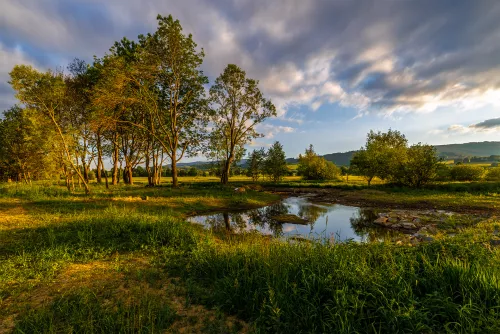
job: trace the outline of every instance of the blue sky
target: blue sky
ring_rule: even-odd
[[[439,144],[500,139],[500,2],[487,0],[350,0],[276,0],[272,1],[260,0],[142,0],[2,0],[0,15],[0,111],[16,103],[8,83],[8,73],[16,63],[30,64],[40,69],[65,67],[75,56],[91,62],[93,55],[102,56],[114,42],[125,36],[131,39],[142,33],[153,32],[156,27],[156,14],[172,14],[205,50],[203,69],[212,81],[228,63],[235,63],[247,71],[248,76],[260,80],[260,87],[278,108],[279,116],[258,128],[266,136],[253,142],[248,148],[266,146],[278,139],[283,144],[288,156],[297,156],[312,142],[320,154],[357,149],[363,144],[369,129],[385,131],[390,128],[402,131],[410,141]]]

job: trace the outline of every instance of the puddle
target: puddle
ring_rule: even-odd
[[[276,204],[257,209],[235,212],[223,212],[215,214],[190,217],[191,222],[204,225],[207,229],[220,230],[229,230],[235,233],[239,233],[247,231],[257,231],[263,234],[281,238],[290,238],[297,237],[315,239],[335,238],[336,241],[343,241],[352,240],[362,242],[368,242],[390,240],[403,234],[398,231],[384,228],[374,227],[372,223],[377,217],[373,209],[362,208],[335,204],[329,204],[313,203],[305,197],[290,197]],[[295,215],[308,221],[304,224],[282,223],[273,218],[285,215]]]

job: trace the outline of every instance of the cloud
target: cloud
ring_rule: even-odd
[[[477,129],[495,129],[500,127],[500,118],[496,118],[494,119],[490,119],[471,126]]]
[[[472,124],[468,126],[458,125],[460,124],[451,125],[448,129],[449,132],[462,134],[471,133],[487,132],[488,133],[500,131],[500,118],[496,118],[494,119],[489,119],[482,122],[476,124]]]
[[[13,67],[17,64],[23,64],[35,66],[35,64],[33,60],[19,48],[9,49],[0,42],[0,112],[5,110],[9,108],[15,104],[16,100],[14,96],[14,92],[8,83],[10,79],[9,74]]]
[[[186,32],[193,33],[195,40],[206,52],[203,69],[212,80],[221,72],[227,63],[235,63],[245,69],[249,77],[259,79],[263,92],[274,101],[282,120],[294,118],[292,110],[298,106],[306,106],[313,111],[325,105],[337,104],[353,110],[358,115],[373,113],[388,115],[415,112],[430,113],[442,108],[475,109],[487,105],[499,106],[500,99],[500,2],[459,0],[453,1],[381,1],[277,0],[273,1],[257,0],[144,0],[140,2],[129,0],[109,0],[105,2],[94,0],[69,1],[65,0],[3,0],[0,15],[0,43],[12,50],[20,47],[28,58],[43,66],[62,66],[76,56],[90,61],[93,55],[102,56],[114,42],[124,36],[134,38],[141,33],[152,32],[156,26],[155,18],[158,13],[179,18]],[[4,79],[6,70],[1,69],[0,79]]]
[[[286,126],[267,124],[259,124],[257,127],[257,131],[263,134],[265,139],[270,139],[274,138],[275,135],[279,133],[290,133],[295,132],[296,129],[292,127]]]

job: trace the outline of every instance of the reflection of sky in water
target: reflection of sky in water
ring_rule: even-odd
[[[239,232],[256,230],[264,234],[273,235],[277,237],[291,237],[295,236],[311,238],[334,238],[342,241],[351,239],[362,242],[380,240],[396,236],[397,232],[381,228],[367,227],[376,217],[373,210],[335,204],[323,204],[313,203],[304,197],[290,197],[277,204],[261,208],[239,212],[222,213],[204,216],[198,216],[190,218],[191,222],[199,223],[214,229],[222,229],[230,227],[233,232]],[[291,214],[296,215],[309,221],[308,225],[292,224],[286,223],[282,224],[275,221],[273,217],[281,214]]]

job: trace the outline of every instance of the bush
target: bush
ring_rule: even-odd
[[[299,175],[301,175],[304,179],[309,180],[335,180],[339,179],[340,173],[340,169],[336,165],[322,157],[318,156],[314,151],[314,150],[311,144],[310,148],[306,150],[304,156],[300,155],[299,158],[298,168],[297,170]]]
[[[493,168],[489,168],[486,174],[486,180],[491,181],[500,181],[500,168],[498,167],[491,167]]]
[[[481,167],[472,165],[462,164],[453,166],[450,170],[450,176],[453,181],[476,181],[481,179],[484,173],[484,169]]]

